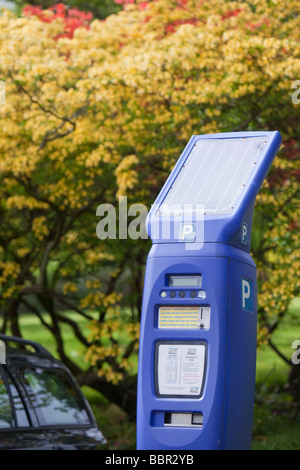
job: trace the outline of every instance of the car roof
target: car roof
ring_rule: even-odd
[[[28,346],[32,346],[35,351],[39,353],[41,353],[47,356],[52,357],[51,353],[48,350],[38,343],[34,341],[24,339],[20,337],[13,336],[2,334],[0,334],[0,340],[1,340],[7,343],[8,342],[13,342],[13,343],[25,346],[28,345]]]
[[[40,344],[36,342],[17,337],[0,334],[0,340],[4,341],[6,345],[6,357],[9,362],[18,363],[22,362],[28,365],[33,365],[38,366],[59,368],[64,370],[68,370],[64,365],[64,364],[54,358],[50,352]],[[32,349],[30,350],[28,349],[28,345]],[[10,344],[14,343],[14,347]]]

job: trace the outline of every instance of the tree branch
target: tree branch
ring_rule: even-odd
[[[48,290],[47,293],[49,295],[53,297],[66,306],[72,310],[73,310],[88,320],[93,320],[95,319],[91,316],[87,314],[81,309],[80,308],[75,306],[66,299],[65,296],[59,294],[53,291]]]
[[[21,301],[30,311],[35,313],[43,325],[53,334],[53,332],[50,325],[44,320],[41,314],[38,309],[29,302],[23,298],[22,297]]]
[[[71,326],[75,334],[75,335],[84,346],[88,347],[91,345],[83,335],[77,323],[71,319],[59,314],[56,315],[59,322],[65,323]]]
[[[45,147],[48,142],[55,140],[58,138],[62,138],[68,135],[73,132],[76,128],[76,123],[74,119],[85,112],[88,109],[89,103],[77,109],[70,117],[64,116],[60,116],[54,111],[46,107],[29,93],[21,83],[20,81],[14,79],[13,75],[11,71],[9,71],[9,75],[11,79],[16,86],[18,90],[26,95],[30,99],[31,103],[36,105],[45,113],[51,115],[57,119],[62,122],[51,131],[47,131],[42,141],[39,146],[39,150],[41,150]],[[61,133],[59,132],[63,127],[66,123],[70,124],[71,128]]]
[[[272,339],[269,339],[269,343],[270,347],[274,350],[279,357],[290,366],[292,366],[292,361],[286,358],[279,350],[274,344],[271,340]]]

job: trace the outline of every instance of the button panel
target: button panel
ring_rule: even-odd
[[[160,297],[165,298],[170,298],[174,299],[175,298],[179,300],[180,299],[188,298],[199,299],[205,299],[206,297],[206,291],[202,289],[198,290],[191,290],[187,291],[183,290],[169,290],[164,290],[160,292]]]

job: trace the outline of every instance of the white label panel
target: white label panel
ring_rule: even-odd
[[[179,343],[164,343],[158,345],[158,360],[157,367],[158,389],[159,395],[176,396],[191,396],[199,397],[202,389],[205,367],[205,345],[194,343],[185,344]]]
[[[0,364],[6,364],[6,346],[4,342],[0,340]]]

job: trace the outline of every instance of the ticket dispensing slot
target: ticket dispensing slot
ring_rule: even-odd
[[[202,427],[203,425],[203,414],[201,413],[178,413],[167,412],[165,415],[164,426],[171,427]]]

